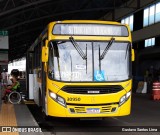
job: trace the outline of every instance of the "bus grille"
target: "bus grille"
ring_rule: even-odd
[[[85,107],[75,107],[74,110],[75,108],[75,113],[87,113]],[[110,113],[112,108],[110,107],[112,106],[108,106],[104,107],[101,107],[101,112],[99,113]]]
[[[110,112],[111,112],[111,108],[112,110],[111,106],[106,106],[101,108],[101,112],[105,113]]]
[[[68,93],[79,94],[104,94],[115,93],[120,91],[123,90],[123,87],[119,85],[109,85],[105,86],[66,86],[62,87],[62,90]]]
[[[74,108],[76,113],[86,113],[85,107],[76,107]]]
[[[70,109],[68,110],[72,113],[80,113],[78,114],[83,113],[90,113],[88,114],[93,113],[112,113],[116,112],[116,111],[118,107],[118,105],[116,104],[112,105],[100,106],[99,107],[95,106],[69,106]],[[87,110],[89,107],[90,109],[92,108],[95,109],[93,108],[98,108],[101,110],[98,112],[88,112]]]

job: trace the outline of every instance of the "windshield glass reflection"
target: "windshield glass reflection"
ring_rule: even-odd
[[[93,81],[97,82],[98,81],[102,82],[111,81],[120,81],[124,80],[129,79],[130,74],[129,70],[129,62],[130,62],[129,58],[130,52],[129,54],[130,49],[128,49],[128,43],[117,42],[113,42],[112,44],[107,51],[104,58],[102,60],[100,57],[103,53],[108,44],[108,42],[77,42],[76,40],[76,43],[80,49],[85,54],[86,58],[87,59],[83,59],[82,57],[74,46],[70,41],[62,42],[58,41],[60,42],[51,42],[51,44],[49,48],[49,64],[48,68],[49,74],[49,78],[56,80],[63,81],[82,81],[86,82],[89,81]]]

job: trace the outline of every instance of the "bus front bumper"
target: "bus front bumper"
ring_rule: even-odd
[[[77,118],[90,117],[106,117],[123,116],[128,115],[130,114],[131,102],[131,96],[125,103],[120,106],[119,105],[118,103],[111,103],[95,105],[90,105],[84,104],[86,105],[80,104],[73,104],[75,105],[70,104],[65,107],[61,105],[52,99],[50,98],[48,98],[48,102],[47,107],[48,116],[61,117],[73,117]]]

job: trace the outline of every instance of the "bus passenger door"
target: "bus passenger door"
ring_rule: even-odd
[[[45,47],[44,45],[44,41],[42,44],[42,54],[41,52],[42,56],[41,59],[42,57],[42,71],[41,69],[42,79],[41,77],[42,81],[42,95],[41,93],[42,97],[41,95],[42,101],[42,109],[46,114],[47,112],[47,110],[45,109],[47,109],[45,104],[47,103],[45,103],[46,97],[46,84],[47,86],[46,77],[46,71],[47,67],[45,66],[47,66],[48,58],[48,46],[47,48],[48,44],[48,40],[45,40]]]

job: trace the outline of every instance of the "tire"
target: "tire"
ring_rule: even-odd
[[[39,107],[42,107],[42,103],[41,94],[40,88],[39,90]]]
[[[42,111],[42,116],[44,121],[50,121],[51,119],[51,117],[46,115],[45,112]]]
[[[20,93],[15,91],[16,92],[11,92],[8,97],[10,103],[15,104],[19,104],[21,101],[21,94]]]

